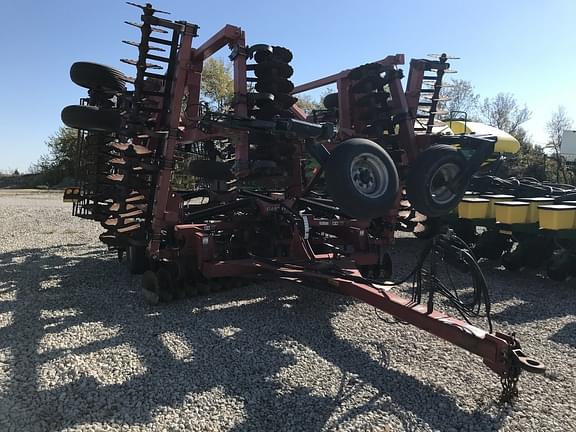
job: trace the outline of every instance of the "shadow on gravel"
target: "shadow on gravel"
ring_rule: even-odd
[[[573,314],[573,300],[575,292],[572,281],[561,283],[556,282],[541,276],[535,270],[528,270],[521,272],[511,272],[506,270],[490,269],[486,273],[490,283],[499,285],[497,290],[491,290],[491,302],[496,305],[501,302],[512,299],[521,303],[506,306],[504,310],[491,314],[495,320],[514,325],[522,324],[539,320],[546,320]]]
[[[491,301],[494,310],[498,310],[498,304],[512,299],[522,302],[518,304],[506,306],[503,310],[492,313],[492,317],[495,321],[499,321],[514,325],[521,324],[537,320],[544,320],[573,314],[574,280],[563,282],[555,282],[542,275],[537,269],[525,269],[521,271],[514,272],[504,269],[495,261],[487,261],[483,260],[480,264],[488,283]],[[411,256],[416,256],[425,243],[421,240],[410,238],[396,239],[396,248],[403,251],[399,254],[403,260]],[[400,279],[402,275],[395,275],[395,279]],[[495,285],[499,289],[493,289]]]
[[[576,322],[572,322],[567,324],[561,329],[556,333],[550,337],[550,340],[559,343],[570,345],[573,347],[576,347]]]
[[[155,421],[155,415],[165,409],[178,409],[193,399],[199,408],[198,417],[204,417],[205,411],[216,410],[214,416],[225,415],[219,401],[214,408],[202,400],[202,394],[218,388],[244,408],[244,419],[237,422],[234,430],[315,430],[332,429],[363,414],[377,410],[398,417],[406,430],[417,430],[423,423],[434,429],[458,428],[473,424],[480,430],[498,429],[504,419],[492,417],[481,409],[473,413],[460,409],[455,399],[441,389],[425,384],[409,375],[386,367],[387,348],[379,346],[384,356],[381,363],[336,335],[330,321],[334,314],[351,304],[346,298],[283,283],[266,288],[257,285],[153,308],[146,306],[140,298],[139,278],[130,276],[124,267],[98,249],[72,258],[60,257],[59,252],[66,249],[75,252],[75,244],[57,248],[31,249],[0,255],[0,293],[14,292],[14,299],[0,303],[1,312],[12,312],[12,324],[0,329],[0,352],[7,353],[8,383],[0,400],[0,430],[12,425],[16,430],[55,430],[97,422],[140,426]],[[304,347],[342,370],[341,385],[336,397],[321,396],[304,386],[292,385],[288,391],[277,378],[284,369],[297,364],[297,351],[286,348],[291,342]],[[134,350],[141,372],[136,365],[128,378],[109,383],[90,370],[74,370],[88,356],[103,353],[115,360],[109,350],[126,346]],[[52,350],[42,348],[44,340],[88,323],[98,323],[117,330],[110,338]],[[377,389],[378,394],[362,406],[335,414],[358,385],[368,385]],[[163,341],[162,334],[176,334],[191,348],[187,358],[178,358]],[[185,421],[194,429],[193,417]],[[131,367],[118,362],[118,369]],[[449,424],[451,418],[459,423]]]

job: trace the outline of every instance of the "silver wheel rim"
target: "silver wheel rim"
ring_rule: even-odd
[[[441,205],[451,202],[457,195],[448,187],[460,173],[461,171],[460,167],[456,164],[452,163],[446,163],[437,170],[432,177],[429,188],[429,193],[435,203]]]
[[[354,187],[362,196],[373,199],[382,196],[388,188],[389,180],[388,171],[384,162],[378,157],[370,153],[363,153],[353,158],[350,167],[350,174]]]

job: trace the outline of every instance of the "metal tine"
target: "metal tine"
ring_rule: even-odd
[[[450,113],[448,111],[440,110],[431,111],[424,108],[418,108],[418,112],[417,114],[427,115],[431,114],[438,115],[445,115]]]
[[[122,81],[132,84],[134,84],[136,82],[136,78],[127,76],[124,76],[122,79]]]
[[[120,59],[121,62],[134,66],[139,66],[138,61],[139,60],[125,59]],[[150,63],[145,63],[147,64],[143,65],[145,68],[150,69],[163,69],[163,67],[162,66]]]
[[[427,54],[427,57],[437,59],[444,56],[447,59],[462,59],[459,57],[443,54],[437,54],[431,53],[433,54]]]
[[[451,100],[451,97],[447,96],[441,96],[435,97],[432,95],[421,95],[421,98],[426,99],[427,99],[427,101],[433,100],[440,101],[444,101]]]
[[[149,38],[149,42],[157,43],[159,44],[172,46],[172,41],[167,40],[150,36]]]
[[[122,40],[123,43],[139,48],[140,46],[138,42],[130,41],[126,40]],[[150,46],[148,46],[148,50],[150,51],[154,51],[165,52],[166,50],[162,48]]]
[[[168,31],[157,27],[150,27],[151,31],[165,34],[169,33]],[[134,22],[124,21],[124,23],[138,28],[142,28],[143,24],[138,23]]]
[[[437,85],[436,83],[432,82],[428,83],[424,82],[423,85],[424,85],[435,88],[439,87],[442,88],[450,88],[455,86],[452,84],[447,84],[443,82],[441,85]]]
[[[155,55],[148,53],[146,56],[146,58],[151,59],[149,60],[165,63],[169,63],[171,58]]]
[[[165,11],[159,10],[152,8],[152,5],[148,3],[144,6],[136,3],[130,2],[127,1],[126,4],[142,9],[144,11],[150,11],[153,13],[160,13],[170,15],[170,13]]]

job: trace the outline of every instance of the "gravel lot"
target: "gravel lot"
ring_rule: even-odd
[[[495,327],[507,332],[515,331],[526,353],[546,363],[549,369],[545,376],[521,375],[520,397],[513,405],[502,408],[495,403],[500,391],[500,381],[474,356],[414,328],[380,321],[371,307],[342,297],[283,282],[268,282],[157,307],[145,306],[140,293],[140,277],[132,276],[98,241],[99,225],[70,216],[70,206],[62,203],[59,192],[0,191],[0,431],[215,430],[313,431],[318,430],[395,431],[559,431],[576,430],[576,296],[575,282],[554,283],[533,272],[514,274],[484,265],[491,285]],[[413,239],[400,239],[394,256],[398,276],[411,268],[419,242]]]

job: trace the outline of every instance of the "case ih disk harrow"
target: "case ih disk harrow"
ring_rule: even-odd
[[[146,299],[153,303],[188,296],[266,275],[307,282],[356,298],[480,356],[486,365],[502,378],[504,400],[516,394],[516,382],[521,371],[544,372],[543,364],[524,355],[514,337],[492,331],[487,289],[479,268],[464,244],[450,232],[438,236],[426,248],[412,274],[416,282],[412,299],[402,299],[378,281],[390,276],[391,266],[387,248],[392,243],[399,212],[406,197],[419,212],[433,217],[449,212],[458,204],[473,173],[494,150],[495,136],[433,135],[443,78],[449,67],[445,54],[434,60],[411,60],[406,91],[402,85],[404,56],[399,54],[296,87],[290,82],[292,53],[287,48],[259,44],[248,46],[241,28],[228,25],[195,49],[192,44],[199,28],[193,24],[161,18],[150,4],[141,7],[141,22],[128,23],[140,29],[140,41],[124,41],[138,49],[138,59],[122,61],[137,68],[133,79],[107,66],[84,62],[75,63],[70,70],[73,82],[88,89],[89,97],[61,112],[64,123],[79,130],[80,186],[67,191],[64,198],[74,201],[74,215],[99,221],[105,230],[100,239],[127,259],[132,273],[142,273]],[[203,61],[228,46],[234,74],[234,96],[228,111],[212,111],[200,100]],[[458,267],[473,277],[474,297],[468,302],[454,295],[435,275],[440,263]],[[331,84],[338,90],[324,99],[325,108],[307,117],[296,105],[298,93]],[[463,316],[463,321],[434,310],[434,295],[446,296]],[[185,161],[187,173],[195,178],[193,185],[181,191],[174,187],[177,173]],[[471,325],[468,318],[479,315],[483,306],[490,325],[489,333]],[[420,303],[425,290],[428,297],[425,304]]]

